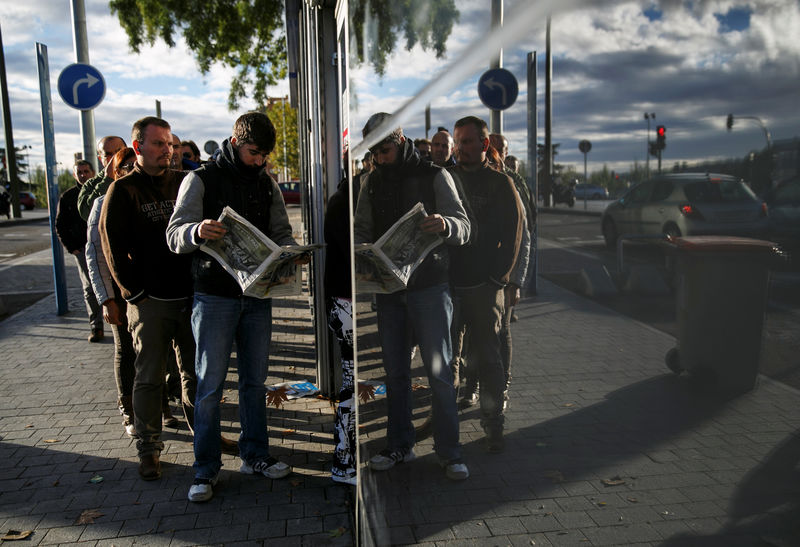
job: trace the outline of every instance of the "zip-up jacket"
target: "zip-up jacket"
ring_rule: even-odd
[[[176,300],[190,297],[192,293],[191,257],[173,254],[168,247],[165,234],[185,172],[167,169],[161,176],[152,176],[144,172],[137,163],[132,173],[113,182],[108,189],[101,213],[99,227],[103,251],[112,275],[119,287],[122,295],[128,302],[135,303],[146,297],[162,300]]]

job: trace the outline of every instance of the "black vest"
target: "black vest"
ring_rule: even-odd
[[[253,182],[244,182],[224,168],[214,164],[207,164],[193,172],[200,177],[204,185],[203,210],[203,218],[218,219],[225,206],[229,206],[269,237],[270,209],[273,196],[272,179],[264,172]],[[192,269],[194,291],[219,296],[237,297],[242,295],[242,291],[236,279],[221,266],[216,259],[199,249],[193,254]]]
[[[428,161],[422,161],[413,169],[399,169],[386,178],[377,169],[370,174],[369,194],[372,208],[373,230],[373,241],[377,241],[397,220],[417,203],[422,202],[428,215],[437,213],[434,186],[434,178],[443,170]],[[414,272],[408,282],[408,289],[421,289],[447,282],[449,265],[448,252],[445,245],[439,245],[429,253],[423,262]]]

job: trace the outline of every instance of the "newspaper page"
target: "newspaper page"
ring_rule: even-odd
[[[291,246],[280,247],[248,221],[229,207],[225,207],[218,220],[228,230],[220,240],[208,240],[199,248],[212,256],[236,279],[245,295],[260,298],[269,298],[277,296],[288,296],[302,294],[302,268],[295,263],[296,259],[305,255],[310,255],[313,250],[321,247],[321,245]]]
[[[417,203],[379,238],[377,242],[355,245],[356,286],[359,293],[392,293],[405,289],[409,279],[414,271],[423,261],[429,252],[444,241],[438,234],[424,232],[418,227],[427,214],[422,203]]]

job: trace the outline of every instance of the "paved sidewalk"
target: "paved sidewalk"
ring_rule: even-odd
[[[728,400],[695,388],[686,376],[676,377],[667,370],[663,357],[676,341],[671,337],[541,280],[539,296],[518,305],[519,322],[513,323],[514,353],[510,406],[507,415],[507,448],[502,455],[487,454],[476,408],[461,410],[461,438],[472,477],[458,484],[447,480],[436,462],[430,437],[416,443],[417,460],[381,473],[362,470],[361,538],[380,545],[410,543],[429,545],[599,545],[800,546],[800,392],[761,376],[754,391]],[[384,446],[383,397],[361,406],[362,462]],[[368,370],[376,357],[374,348],[359,346]],[[374,325],[367,314],[362,335],[368,338]],[[418,367],[413,376],[423,376]]]
[[[243,545],[351,545],[353,541],[353,488],[333,483],[328,476],[332,449],[332,410],[329,401],[308,397],[288,402],[279,410],[270,409],[270,441],[274,455],[292,464],[295,473],[280,481],[238,473],[239,459],[223,455],[223,470],[212,501],[202,504],[189,503],[186,498],[192,479],[192,439],[183,421],[180,428],[164,431],[163,479],[147,483],[138,478],[135,442],[124,434],[117,408],[112,366],[113,346],[109,330],[103,344],[87,343],[88,327],[75,267],[67,266],[70,313],[58,318],[53,295],[0,323],[0,472],[0,538],[10,530],[34,532],[28,539],[11,544],[26,545],[72,544],[89,545],[197,545],[206,544]],[[307,297],[275,300],[273,312],[273,347],[268,384],[298,380],[313,380],[315,367],[312,328]],[[225,389],[222,415],[224,435],[238,437],[237,376],[230,371]],[[80,523],[83,514],[92,522]]]

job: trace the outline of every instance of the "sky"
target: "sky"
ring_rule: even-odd
[[[526,59],[528,52],[538,52],[538,141],[543,141],[546,10],[553,9],[551,32],[553,59],[553,142],[562,144],[556,161],[583,170],[583,156],[578,150],[579,140],[591,140],[592,149],[587,158],[590,172],[604,166],[621,172],[646,159],[647,124],[643,113],[656,113],[650,137],[659,123],[667,127],[667,146],[663,155],[664,166],[713,158],[741,157],[766,145],[763,130],[753,120],[737,119],[731,132],[725,130],[726,115],[759,117],[776,141],[800,136],[800,4],[797,0],[591,1],[505,0],[504,65],[520,82],[519,98],[504,114],[504,133],[510,140],[510,152],[525,159],[527,146],[527,106]],[[94,112],[97,137],[114,133],[129,139],[131,122],[155,112],[155,99],[161,100],[162,114],[180,137],[199,143],[226,138],[237,115],[255,106],[245,99],[237,112],[227,111],[226,100],[233,69],[216,66],[203,76],[181,38],[172,49],[160,42],[136,55],[129,51],[126,36],[104,0],[86,0],[90,63],[103,73],[109,91]],[[367,63],[351,68],[351,132],[356,138],[369,115],[377,111],[393,112],[411,101],[414,106],[403,126],[409,137],[424,137],[424,103],[431,103],[431,125],[451,127],[460,116],[475,115],[488,120],[490,115],[477,96],[477,80],[489,64],[490,0],[458,0],[460,16],[448,40],[443,60],[417,46],[408,52],[400,45],[391,57],[384,77],[378,77]],[[57,155],[62,168],[71,165],[74,152],[82,150],[78,113],[59,99],[55,86],[59,72],[74,61],[70,0],[4,1],[0,12],[15,145],[27,146],[31,165],[44,163],[35,41],[48,45]],[[287,81],[269,89],[271,97],[288,94]],[[419,103],[420,93],[433,82],[439,87]],[[352,36],[351,40],[370,40],[370,36]]]

